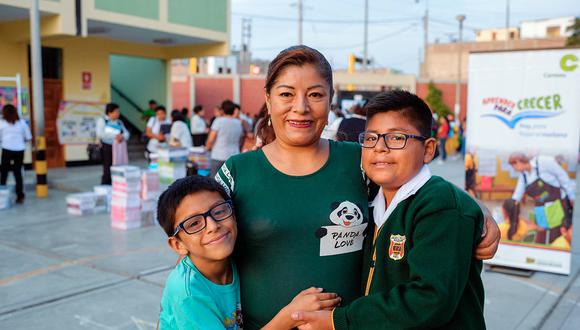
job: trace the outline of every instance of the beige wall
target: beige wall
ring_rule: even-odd
[[[340,71],[336,71],[333,73],[335,89],[346,90],[348,84],[353,84],[356,90],[380,90],[381,86],[399,87],[414,93],[416,85],[416,79],[414,75],[393,74],[366,72],[358,72],[350,74],[348,72]]]
[[[507,49],[505,41],[487,42],[476,42],[459,44],[455,43],[449,44],[430,44],[427,50],[427,66],[422,65],[420,75],[422,81],[455,82],[457,79],[458,63],[458,51],[461,46],[461,81],[466,83],[468,74],[468,61],[470,52],[496,51],[511,50],[536,49],[557,48],[564,47],[566,38],[555,38],[553,39],[540,39],[510,40],[507,44]]]

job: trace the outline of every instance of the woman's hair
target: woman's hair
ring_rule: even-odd
[[[176,109],[174,109],[171,113],[172,122],[180,121],[185,122],[185,120],[184,116],[180,110]]]
[[[197,114],[203,110],[203,106],[201,105],[197,105],[193,108],[193,112],[196,114]]]
[[[109,103],[106,105],[105,114],[107,115],[113,112],[118,109],[119,109],[119,105],[115,103]]]
[[[270,93],[277,80],[280,75],[287,67],[294,66],[301,67],[305,65],[313,65],[322,78],[327,82],[330,94],[329,101],[332,100],[333,92],[333,86],[332,67],[326,58],[317,49],[302,45],[288,47],[280,52],[269,65],[265,83],[265,90],[266,94]],[[270,119],[270,115],[266,114],[257,129],[257,135],[263,140],[263,146],[271,142],[275,139],[275,134],[271,126],[267,125]]]
[[[268,111],[266,103],[264,103],[261,108],[258,115],[258,119],[256,122],[256,134],[258,138],[262,141],[263,146],[270,143],[274,141],[276,137],[272,126],[268,125],[268,121],[270,120],[270,116],[268,115]]]
[[[506,199],[503,204],[502,207],[508,216],[509,225],[508,236],[508,240],[512,240],[513,235],[517,232],[520,212],[520,204],[516,201],[512,199]]]
[[[13,124],[20,119],[19,118],[19,117],[17,109],[14,105],[10,104],[5,104],[2,110],[2,113],[3,119],[7,121],[8,123]]]
[[[187,107],[183,107],[181,110],[182,115],[185,117],[187,117],[189,113],[189,109]]]
[[[513,152],[515,153],[511,153],[508,159],[508,163],[511,165],[515,164],[517,162],[525,163],[529,163],[531,158],[522,152]]]

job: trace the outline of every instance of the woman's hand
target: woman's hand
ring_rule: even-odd
[[[302,324],[292,319],[292,315],[297,312],[303,313],[323,310],[330,311],[340,303],[341,298],[336,295],[338,294],[322,292],[323,288],[317,288],[311,287],[301,292],[270,321],[263,329],[290,329]]]
[[[118,143],[121,143],[123,141],[124,137],[122,133],[119,133],[115,138]]]

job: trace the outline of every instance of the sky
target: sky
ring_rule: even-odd
[[[423,18],[427,4],[425,0],[369,0],[368,54],[378,68],[390,68],[413,74],[418,74],[419,59],[423,51]],[[303,0],[303,43],[319,50],[325,55],[335,69],[346,69],[349,52],[362,57],[364,36],[364,0]],[[250,48],[253,58],[272,60],[280,50],[297,43],[298,33],[296,0],[231,0],[231,44],[233,49],[240,49],[242,18],[252,18]],[[474,40],[476,29],[499,28],[506,26],[506,0],[465,0],[461,1],[445,0],[429,0],[428,4],[429,12],[429,42],[447,43],[458,37],[458,25],[456,17],[459,13],[465,15],[463,40]],[[580,16],[580,0],[510,0],[510,26],[518,26],[522,21],[529,20],[571,16]]]

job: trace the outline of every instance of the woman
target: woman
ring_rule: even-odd
[[[188,126],[185,122],[185,119],[181,111],[177,110],[173,110],[171,114],[172,120],[172,124],[171,128],[170,135],[169,145],[173,147],[181,147],[190,148],[192,145],[192,141]]]
[[[338,293],[345,304],[351,301],[361,293],[362,241],[372,228],[368,228],[367,188],[360,169],[360,148],[356,144],[324,140],[320,138],[327,121],[333,94],[332,69],[322,54],[307,46],[295,46],[282,51],[271,63],[268,70],[265,89],[268,111],[267,126],[275,131],[275,139],[261,149],[231,157],[220,170],[216,178],[230,193],[235,205],[239,231],[236,260],[241,280],[241,290],[245,329],[259,329],[298,292],[309,286],[323,287],[326,291]],[[490,257],[490,250],[479,250],[479,257]],[[496,244],[496,231],[491,239]]]
[[[146,149],[147,149],[147,153],[156,153],[160,143],[165,141],[165,136],[169,131],[167,128],[171,126],[171,121],[167,117],[166,108],[163,106],[157,106],[155,110],[155,115],[150,118],[147,123],[146,130],[146,135],[149,139]]]
[[[231,100],[225,100],[221,106],[223,115],[215,119],[211,126],[206,145],[206,150],[211,152],[211,176],[215,175],[226,159],[233,155],[239,154],[245,137],[242,121],[235,117],[236,113],[236,106]]]
[[[105,112],[105,116],[98,119],[96,125],[96,135],[101,144],[101,148],[103,163],[103,173],[101,181],[101,184],[112,185],[110,168],[113,163],[113,145],[115,142],[120,143],[129,139],[130,135],[120,118],[120,110],[118,105],[114,103],[110,103],[106,105]]]
[[[22,166],[23,165],[24,151],[26,147],[26,143],[33,139],[29,128],[25,121],[19,118],[16,107],[10,104],[6,104],[2,110],[2,119],[0,119],[0,139],[2,148],[0,184],[5,186],[10,168],[15,176],[17,198],[16,203],[20,204],[24,202],[25,195],[23,191]]]
[[[202,105],[196,105],[193,109],[193,115],[191,119],[191,124],[190,124],[193,141],[193,146],[201,146],[205,145],[207,139],[208,133],[208,128],[204,118],[205,111]]]

